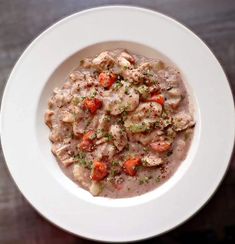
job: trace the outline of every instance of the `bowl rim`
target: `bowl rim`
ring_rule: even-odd
[[[4,143],[6,139],[4,133],[4,128],[1,127],[6,124],[3,120],[4,114],[4,106],[6,106],[6,101],[7,99],[6,94],[8,93],[10,81],[13,79],[14,72],[19,68],[20,64],[25,57],[30,51],[37,43],[41,37],[45,35],[50,31],[54,29],[67,21],[72,20],[72,18],[83,15],[87,13],[105,10],[119,9],[119,10],[123,9],[132,11],[133,9],[140,12],[144,12],[150,14],[163,18],[168,21],[172,24],[176,24],[180,28],[185,30],[191,35],[203,44],[213,57],[216,59],[212,52],[202,40],[197,37],[194,33],[189,30],[184,26],[173,19],[169,17],[158,12],[143,8],[130,6],[114,5],[109,6],[99,7],[85,10],[71,15],[59,21],[50,27],[37,37],[27,48],[18,60],[12,71],[5,88],[4,93],[2,98],[1,111],[1,121],[2,123],[0,127],[2,131],[1,132],[1,140],[3,151],[4,157],[7,158],[5,154],[6,150]],[[219,178],[220,178],[215,186],[212,187],[213,189],[206,198],[202,200],[202,204],[200,203],[198,207],[194,210],[185,218],[176,225],[166,230],[161,232],[162,233],[166,232],[182,223],[196,212],[209,200],[213,193],[217,188],[219,184],[222,180],[228,168],[229,163],[228,162],[225,169]],[[234,126],[232,135],[233,139],[232,146],[230,143],[230,150],[229,160],[231,159],[233,146],[234,146]],[[153,236],[154,235],[148,235],[141,238],[134,238],[132,237],[126,240],[129,241],[143,239]],[[31,203],[27,196],[25,196],[29,203],[46,218],[51,221],[49,217],[49,219]],[[14,176],[9,166],[9,161],[8,163],[6,159],[8,169],[13,177]],[[232,120],[234,121],[234,109],[231,115]],[[225,76],[223,69],[219,64],[220,69]],[[56,225],[68,231],[71,231],[67,229],[60,226],[61,225]],[[106,241],[102,237],[97,239],[99,240]],[[25,195],[19,185],[17,185],[23,194]],[[224,78],[227,82],[226,86],[229,84],[226,77]],[[233,99],[232,93],[230,88],[230,95]],[[233,108],[234,106],[234,102],[232,98]],[[113,239],[107,241],[117,241]],[[84,237],[90,237],[88,236],[81,235]],[[216,60],[218,65],[218,61]],[[116,240],[119,241],[121,240]]]

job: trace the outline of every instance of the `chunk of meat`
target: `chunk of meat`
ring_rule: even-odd
[[[164,132],[162,130],[156,129],[151,132],[147,134],[143,133],[128,133],[128,137],[130,141],[134,141],[139,142],[143,145],[145,146],[149,144],[154,141],[155,141],[162,135],[163,135]]]
[[[123,52],[117,57],[117,61],[120,66],[126,68],[130,68],[132,65],[133,64],[135,63],[135,59],[129,54],[127,52]]]
[[[97,57],[92,60],[93,66],[94,64],[96,68],[101,69],[107,69],[108,67],[113,65],[115,61],[113,57],[110,55],[108,51],[103,51],[105,52],[100,53]]]
[[[53,116],[55,113],[55,112],[51,110],[47,110],[45,113],[44,118],[44,120],[46,124],[49,128],[52,128],[52,122]]]
[[[63,141],[63,139],[71,136],[72,132],[72,126],[69,124],[65,123],[61,124],[63,123],[59,123],[57,124],[53,124],[50,135],[49,137],[51,141],[55,143],[55,142],[59,142]]]
[[[80,61],[80,66],[87,69],[90,68],[94,67],[93,66],[92,59],[90,58],[86,58]]]
[[[143,157],[142,160],[142,165],[148,167],[152,167],[157,166],[163,163],[163,161],[159,156],[159,155],[151,153],[149,153]]]
[[[94,181],[92,179],[92,182],[89,188],[90,193],[94,196],[98,196],[102,191],[102,186],[100,182]]]
[[[169,67],[168,67],[164,69],[159,71],[158,74],[158,79],[159,85],[161,89],[162,90],[166,90],[170,88],[177,87],[178,87],[181,82],[182,84],[182,81],[179,73],[176,69]]]
[[[65,110],[60,113],[60,118],[63,122],[68,123],[73,123],[75,120],[75,118],[73,114]]]
[[[121,82],[122,86],[114,93],[114,91],[109,91],[112,93],[106,93],[106,97],[104,97],[104,107],[106,111],[111,111],[109,112],[113,115],[117,115],[123,112],[124,111],[133,111],[139,104],[139,95],[137,91],[133,88],[129,86],[130,85],[125,82]]]
[[[103,162],[98,161],[94,161],[92,170],[91,175],[91,179],[95,181],[100,181],[104,179],[107,175],[108,174],[107,165]]]
[[[108,132],[110,125],[110,123],[109,116],[105,114],[102,114],[99,119],[99,120],[97,128],[97,138],[99,138],[103,137],[106,133],[107,132]]]
[[[101,137],[103,138],[99,139],[94,143],[97,145],[98,145],[108,142],[108,137]]]
[[[127,129],[134,133],[137,133],[142,132],[148,130],[152,123],[156,122],[161,114],[162,112],[162,107],[159,103],[151,102],[146,102],[148,103],[143,103],[139,105],[137,109],[133,112],[129,114],[128,115],[124,125]]]
[[[92,87],[98,87],[99,85],[99,81],[95,78],[88,72],[87,74],[84,70],[84,79],[79,81],[80,82],[75,82],[74,85],[75,87],[71,90],[76,94],[79,90],[80,96],[87,96]]]
[[[171,98],[167,99],[167,101],[165,103],[166,108],[169,108],[176,109],[179,105],[182,99],[180,98],[182,97],[174,97],[176,98]]]
[[[114,146],[112,144],[108,143],[102,143],[104,144],[97,145],[96,149],[92,152],[93,159],[94,158],[98,160],[101,160],[103,158],[108,158],[110,160],[112,159],[116,152],[116,150]]]
[[[182,92],[180,88],[173,87],[175,88],[172,88],[169,90],[167,92],[170,98],[171,97],[180,97],[182,94]]]
[[[53,98],[52,96],[52,103],[56,106],[60,108],[60,107],[64,106],[64,105],[69,103],[72,99],[73,97],[70,93],[70,91],[66,90],[58,90],[60,91],[54,90],[55,94]]]
[[[156,83],[158,79],[158,77],[154,70],[159,70],[159,68],[162,64],[162,62],[160,61],[148,61],[150,62],[146,62],[142,63],[136,68],[130,70],[128,69],[124,71],[123,72],[123,77],[131,82],[135,84],[145,83],[149,85],[152,85]]]
[[[173,126],[174,130],[179,131],[181,131],[187,129],[187,128],[192,126],[196,123],[193,120],[192,116],[189,114],[183,111],[181,112],[180,112],[174,116],[173,117]]]
[[[74,82],[77,81],[83,80],[84,79],[84,75],[81,71],[75,70],[77,71],[73,71],[69,76],[70,80]]]
[[[87,179],[89,179],[89,176],[87,172],[82,166],[78,164],[74,164],[73,171],[73,175],[75,180],[79,182],[80,184],[86,188],[90,187],[89,186],[89,182],[88,184]]]
[[[99,109],[96,114],[93,115],[95,116],[89,117],[86,119],[87,123],[88,124],[86,129],[89,130],[94,130],[96,131],[99,124],[99,120],[101,115],[100,116]]]
[[[70,149],[70,145],[68,144],[63,145],[57,144],[58,145],[53,145],[52,149],[51,150],[54,155],[58,158],[63,165],[63,166],[67,167],[76,161],[73,156],[72,158],[68,153],[69,149]]]
[[[165,93],[167,97],[167,100],[165,104],[166,108],[169,108],[176,109],[179,105],[182,99],[182,93],[181,89],[177,87],[174,87],[172,88]]]
[[[110,129],[111,134],[113,138],[113,142],[115,146],[116,146],[119,151],[122,151],[125,146],[126,146],[127,142],[127,136],[125,130],[119,125],[112,125]]]
[[[134,159],[130,159],[124,162],[123,167],[124,172],[129,175],[131,176],[135,176],[137,172],[136,169],[137,166],[141,165],[141,161],[140,158],[132,158]]]
[[[75,136],[79,136],[85,132],[87,126],[87,122],[83,119],[82,120],[74,122],[73,125],[73,132]]]

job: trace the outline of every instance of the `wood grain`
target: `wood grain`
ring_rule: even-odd
[[[0,0],[0,95],[2,95],[6,81],[14,64],[28,44],[45,29],[56,21],[72,13],[91,7],[112,4],[118,4],[135,5],[144,7],[159,11],[172,17],[178,20],[187,26],[200,36],[208,45],[218,58],[226,72],[230,82],[233,93],[235,93],[235,1],[231,0],[161,0],[151,1],[131,0],[127,1],[95,0],[77,1],[79,0],[45,0],[41,1],[35,0]],[[0,155],[0,243],[91,243],[89,241],[76,237],[61,230],[51,224],[39,215],[27,202],[20,193],[9,174],[5,164],[3,155],[1,150]],[[170,232],[147,242],[158,241],[158,243],[198,243],[203,240],[212,243],[226,243],[230,240],[234,244],[235,222],[235,156],[231,161],[230,167],[224,180],[220,187],[208,204],[197,214],[183,225]]]

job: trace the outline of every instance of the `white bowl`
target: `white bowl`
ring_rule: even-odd
[[[159,13],[140,8],[123,6],[112,6],[90,9],[70,16],[58,22],[36,38],[23,54],[15,66],[9,78],[3,97],[1,111],[1,137],[3,150],[9,170],[21,192],[36,210],[49,220],[61,228],[77,235],[96,240],[112,242],[124,242],[138,240],[158,235],[171,229],[182,223],[195,213],[209,199],[220,183],[227,169],[233,148],[235,129],[234,105],[231,91],[225,75],[217,60],[208,48],[199,38],[186,28],[174,20]],[[50,144],[48,138],[49,131],[43,121],[43,114],[47,106],[47,101],[55,86],[60,86],[69,72],[78,65],[80,59],[96,54],[101,51],[115,48],[125,48],[139,54],[149,57],[160,57],[169,60],[178,66],[186,81],[188,89],[193,98],[196,122],[195,133],[191,147],[187,157],[173,176],[164,184],[155,190],[137,197],[122,199],[111,199],[91,196],[88,192],[80,188],[63,174],[50,151]]]

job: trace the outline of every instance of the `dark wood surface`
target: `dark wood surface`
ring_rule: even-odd
[[[62,18],[75,12],[92,7],[113,4],[120,4],[135,5],[144,7],[159,11],[172,17],[183,23],[191,29],[205,41],[215,54],[221,63],[227,74],[234,94],[235,92],[235,0],[158,0],[152,1],[136,0],[123,1],[99,0],[7,0],[0,0],[0,95],[2,95],[6,81],[13,66],[16,61],[30,42],[39,34],[53,23]],[[1,150],[0,157],[0,243],[88,243],[91,242],[71,235],[59,229],[45,220],[28,204],[15,185],[7,170]],[[233,157],[229,169],[223,182],[213,197],[203,209],[183,225],[168,233],[145,242],[172,243],[199,243],[203,240],[209,243],[235,243],[234,239],[235,231],[235,157]]]

